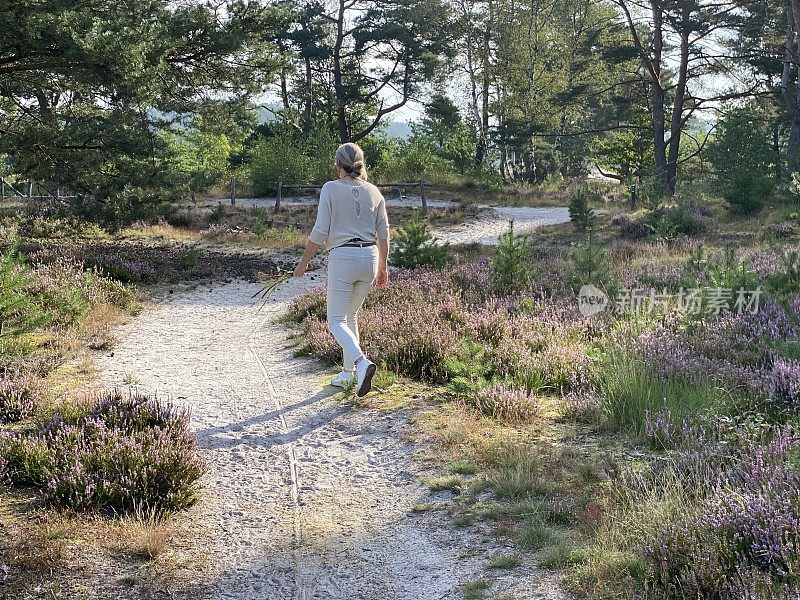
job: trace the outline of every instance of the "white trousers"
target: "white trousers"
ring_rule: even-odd
[[[343,350],[343,370],[351,372],[354,368],[354,361],[362,355],[359,338],[357,315],[376,277],[378,269],[378,251],[376,245],[366,247],[336,247],[329,251],[327,266],[327,320],[329,329]]]

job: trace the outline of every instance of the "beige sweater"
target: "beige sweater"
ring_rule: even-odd
[[[376,186],[365,181],[355,185],[340,181],[329,181],[321,189],[317,218],[309,237],[310,241],[320,245],[325,245],[328,250],[355,238],[367,241],[389,240],[389,226],[384,197]]]

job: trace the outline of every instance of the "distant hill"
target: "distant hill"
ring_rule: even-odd
[[[411,127],[409,123],[402,121],[386,121],[385,126],[386,134],[390,137],[398,139],[407,139],[411,134]],[[257,107],[256,110],[258,117],[258,122],[261,123],[276,121],[276,117],[274,113],[267,109],[262,107]],[[279,112],[280,107],[276,105],[271,105],[269,108]]]
[[[409,123],[401,121],[396,122],[392,121],[387,124],[386,133],[391,137],[399,139],[407,139],[411,134],[411,127]]]

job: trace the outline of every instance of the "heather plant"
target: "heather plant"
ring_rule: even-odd
[[[800,361],[777,358],[774,362],[769,383],[767,406],[769,410],[794,416],[800,415]]]
[[[483,414],[506,423],[522,423],[529,422],[539,414],[540,410],[535,398],[529,394],[526,390],[498,383],[494,383],[490,386],[482,388],[475,394],[467,399],[467,403]]]
[[[440,244],[434,239],[428,228],[428,223],[415,212],[413,216],[395,236],[393,241],[389,259],[392,265],[405,268],[416,268],[422,266],[441,268],[452,260],[449,243]]]
[[[36,409],[41,392],[38,381],[32,377],[27,375],[6,373],[0,375],[0,424],[18,422],[32,415]]]
[[[8,466],[11,481],[16,484],[32,484],[40,487],[45,502],[55,507],[82,511],[103,509],[123,513],[139,508],[160,512],[170,512],[190,506],[196,499],[197,481],[205,469],[197,454],[196,439],[190,430],[188,412],[150,397],[113,391],[100,398],[93,409],[74,422],[57,414],[33,433],[3,434],[0,438],[0,455]]]
[[[699,458],[695,449],[688,450],[696,456],[680,453],[675,459],[676,468],[685,470],[687,464],[704,465],[703,476],[695,478],[699,486],[694,489],[698,510],[682,519],[657,523],[651,534],[641,541],[639,548],[650,564],[650,585],[662,598],[709,597],[722,598],[735,597],[734,590],[741,589],[742,583],[755,575],[764,598],[783,597],[782,592],[797,585],[799,560],[797,550],[800,539],[800,472],[793,463],[800,452],[800,438],[792,427],[774,429],[765,443],[760,435],[741,429],[724,434],[726,445],[715,445],[703,450],[714,438],[701,441]]]
[[[292,300],[287,311],[287,316],[296,323],[302,323],[306,318],[311,317],[321,320],[326,319],[326,297],[324,288],[319,288],[301,295]]]
[[[490,265],[493,289],[499,294],[506,295],[517,293],[526,287],[532,275],[530,249],[526,238],[515,235],[513,219],[509,223],[509,230],[501,234],[494,254],[491,259]]]
[[[773,348],[784,347],[787,341],[797,339],[798,328],[784,307],[774,302],[767,300],[762,302],[757,313],[725,313],[715,318],[692,322],[689,328],[677,316],[653,324],[628,343],[646,366],[660,377],[686,381],[712,383],[746,396],[756,405],[766,398],[772,362]]]
[[[641,239],[646,237],[648,233],[648,229],[644,220],[640,218],[635,218],[626,213],[619,213],[611,219],[612,224],[620,228],[620,234],[623,238],[633,240]]]

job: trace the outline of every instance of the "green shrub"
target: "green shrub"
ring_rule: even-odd
[[[416,268],[422,266],[428,266],[436,268],[441,268],[452,260],[449,243],[438,244],[429,231],[427,221],[423,219],[416,212],[408,222],[395,236],[389,258],[391,265],[406,268]]]
[[[330,131],[323,127],[317,127],[305,134],[299,132],[287,126],[276,126],[268,133],[269,137],[262,138],[249,153],[249,171],[254,194],[261,196],[277,194],[277,182],[290,183],[320,183],[331,178],[334,174],[333,166],[334,156],[338,143]],[[371,166],[367,157],[367,170]]]
[[[16,250],[16,246],[12,245],[0,259],[0,355],[27,350],[29,345],[26,336],[51,321],[52,317],[45,312],[35,296],[28,291],[34,281],[34,277],[30,269]]]
[[[762,117],[761,109],[756,103],[745,107],[729,110],[719,122],[716,135],[707,152],[714,169],[717,186],[721,190],[731,212],[738,214],[752,214],[761,210],[765,201],[771,194],[775,186],[774,167],[781,160],[770,141],[772,134],[766,121]]]
[[[791,295],[800,293],[800,253],[795,250],[781,252],[782,270],[768,277],[767,282],[769,289],[779,296],[783,296],[787,297]]]
[[[179,258],[179,262],[182,269],[190,269],[198,265],[200,257],[200,252],[198,248],[190,247],[181,251]]]
[[[683,278],[684,288],[730,289],[735,292],[740,289],[753,290],[759,285],[757,275],[747,259],[739,259],[736,255],[736,249],[734,245],[726,244],[721,260],[710,254],[702,245],[692,252],[684,267]],[[727,308],[732,309],[736,298],[732,297]]]
[[[521,291],[528,285],[533,273],[531,267],[531,252],[526,238],[515,235],[513,219],[509,224],[509,230],[501,235],[494,254],[490,260],[491,278],[493,288],[498,294],[512,294]]]
[[[225,218],[227,214],[227,210],[225,206],[220,201],[211,211],[209,217],[209,222],[214,224],[221,223]]]
[[[744,216],[754,214],[762,210],[766,200],[770,195],[773,185],[765,178],[757,174],[743,172],[735,174],[722,195],[728,204],[728,208],[732,213]]]

